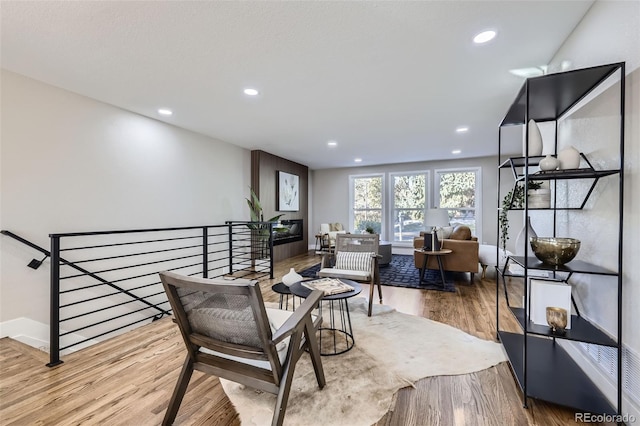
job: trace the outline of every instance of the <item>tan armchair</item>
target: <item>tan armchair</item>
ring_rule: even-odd
[[[453,250],[451,254],[441,257],[443,265],[444,271],[465,272],[470,273],[470,279],[472,283],[474,279],[474,274],[478,272],[479,260],[479,245],[477,237],[470,236],[470,231],[464,236],[465,232],[455,232],[459,228],[469,228],[465,226],[458,226],[453,231],[452,235],[448,238],[441,239],[441,248]],[[423,264],[425,255],[418,252],[414,252],[414,263],[416,268],[421,269]],[[429,256],[427,267],[429,269],[438,269],[437,259],[433,256]],[[423,232],[421,236],[414,238],[414,248],[421,249],[424,245]],[[468,238],[469,239],[456,239],[459,238]]]

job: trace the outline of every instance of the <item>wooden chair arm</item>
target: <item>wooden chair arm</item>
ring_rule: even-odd
[[[272,336],[272,340],[273,344],[276,344],[294,333],[300,327],[304,327],[304,320],[318,305],[324,294],[321,290],[314,290]]]

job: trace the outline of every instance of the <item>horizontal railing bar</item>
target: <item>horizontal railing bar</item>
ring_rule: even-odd
[[[117,283],[129,280],[134,279],[140,278],[153,275],[158,274],[158,270],[154,272],[148,273],[130,277],[126,277],[121,279],[106,282],[103,284],[111,285],[109,284]],[[168,271],[173,271],[189,267],[197,266],[201,266],[201,263],[197,263],[193,264],[185,265],[168,269],[162,269]]]
[[[199,235],[195,235],[195,236],[171,238],[152,240],[136,241],[120,243],[103,244],[99,245],[90,246],[74,247],[62,249],[59,251],[70,251],[86,249],[102,248],[107,247],[122,246],[140,244],[153,243],[160,242],[181,240],[203,238]]]
[[[96,274],[100,274],[106,272],[111,272],[121,270],[134,268],[142,266],[145,266],[162,263],[178,260],[181,260],[196,257],[202,257],[201,253],[197,254],[191,255],[156,261],[127,266],[116,268],[107,269],[94,272],[92,273]],[[60,277],[60,280],[66,279],[75,278],[87,275],[85,272],[84,274],[70,275],[71,276]]]
[[[60,305],[60,309],[85,303],[101,299],[108,297],[118,295],[123,293],[121,292],[114,292],[116,293],[111,293],[90,298],[79,301],[66,304]],[[131,291],[149,287],[157,284],[147,284],[147,285],[136,287],[127,291],[131,292]],[[150,295],[144,297],[150,297],[158,295],[164,292],[160,292]],[[148,306],[151,307],[155,307],[149,301]],[[145,301],[147,300],[143,298],[139,298]]]
[[[107,322],[128,316],[151,308],[145,306],[145,308],[141,308],[137,310],[126,313],[119,315],[91,324],[65,332],[60,334],[60,337],[62,337],[73,333],[93,327],[99,325],[103,324]]]
[[[113,256],[91,259],[82,260],[78,261],[74,261],[75,264],[100,261],[107,260],[122,258],[137,256],[152,254],[173,251],[182,250],[192,248],[199,248],[203,246],[199,243],[198,245],[186,246],[174,248],[144,252]]]
[[[128,304],[135,302],[135,300],[131,300],[123,302],[117,304],[111,305],[107,307],[88,312],[70,317],[59,320],[62,322],[80,318],[91,314],[103,311],[110,309]],[[161,302],[145,308],[140,309],[149,309],[152,307],[157,307],[167,303],[169,303],[167,299],[166,301]],[[171,312],[171,309],[168,309],[167,312]]]
[[[114,332],[119,330],[139,323],[156,317],[157,316],[151,316],[140,320],[111,330],[91,337],[81,341],[73,343],[73,344],[60,348],[60,351],[64,350],[69,348],[94,339]]]

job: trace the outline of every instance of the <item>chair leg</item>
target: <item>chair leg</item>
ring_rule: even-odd
[[[370,283],[369,296],[368,314],[369,318],[372,314],[373,295],[374,293],[375,281],[373,278]]]
[[[486,274],[487,266],[488,265],[482,264],[481,263],[482,271],[481,279],[485,279],[486,278]]]
[[[187,388],[194,369],[194,365],[191,357],[187,355],[170,401],[162,423],[163,426],[167,426],[172,425],[176,417]]]
[[[316,335],[311,318],[309,317],[305,322],[304,332],[307,345],[314,369],[319,388],[321,389],[325,387],[326,382]]]
[[[295,364],[297,357],[289,356],[284,366],[284,369],[279,387],[279,390],[272,420],[272,426],[282,426],[286,410],[287,404],[295,368]],[[291,337],[289,345],[293,345],[293,348],[297,348],[300,346],[301,342],[300,334],[294,333]]]
[[[379,273],[376,278],[376,279],[378,290],[380,304],[384,303],[383,302],[382,290],[381,285]]]
[[[470,273],[470,283],[473,283],[474,282],[474,278],[475,274],[474,273]]]

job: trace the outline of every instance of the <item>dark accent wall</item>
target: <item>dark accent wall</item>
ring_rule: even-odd
[[[308,223],[308,167],[268,153],[260,150],[253,150],[251,154],[251,185],[260,200],[263,210],[265,220],[282,213],[285,215],[280,219],[303,219],[303,240],[274,246],[274,262],[308,252],[309,235],[307,235]],[[299,176],[299,212],[284,212],[277,211],[277,171],[282,171]]]

